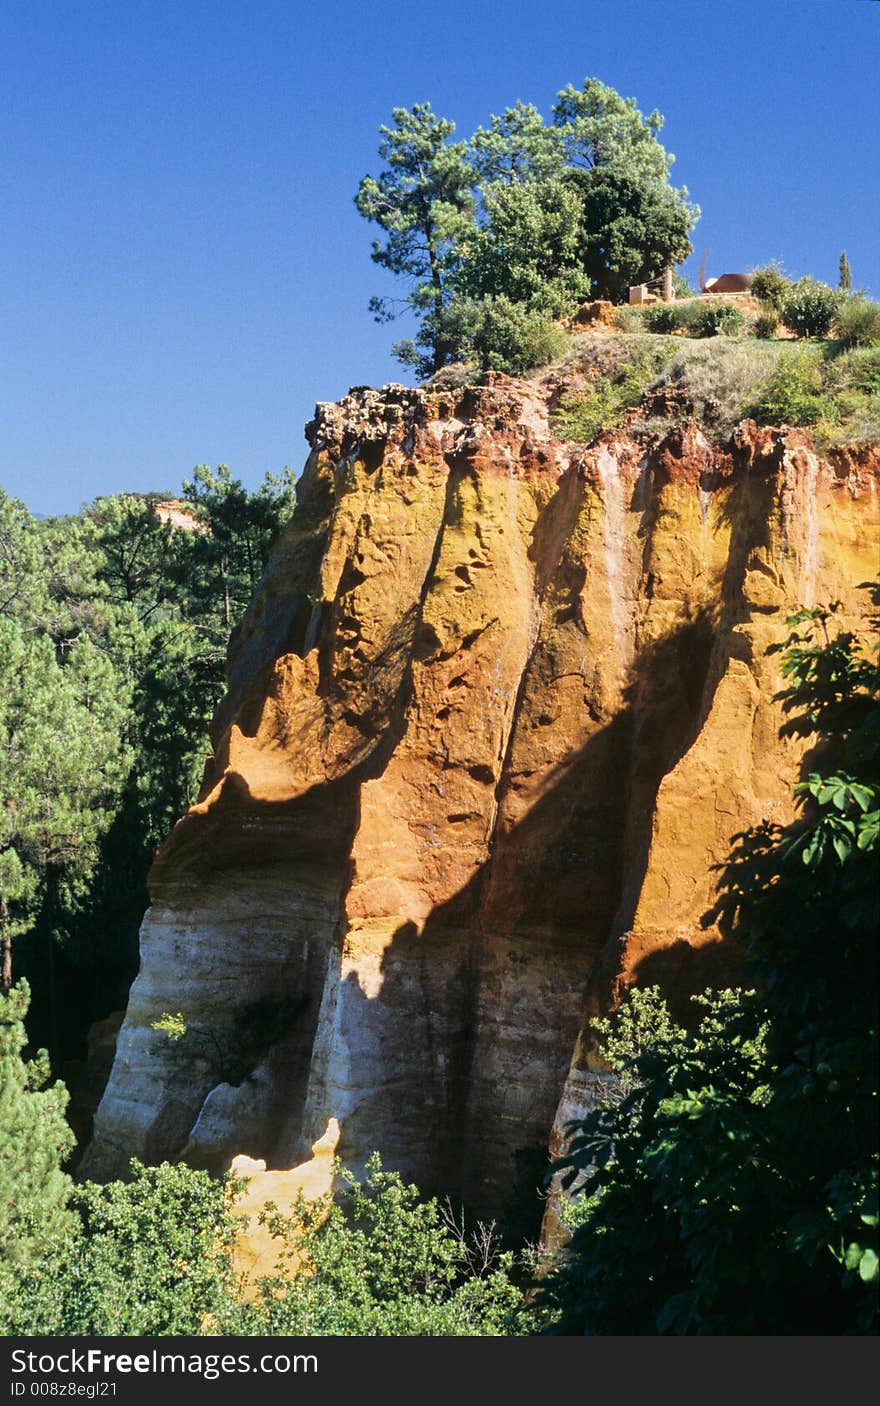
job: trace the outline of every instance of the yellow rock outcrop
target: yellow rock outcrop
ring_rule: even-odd
[[[331,1119],[322,1137],[312,1145],[310,1160],[289,1170],[267,1170],[265,1161],[238,1154],[231,1162],[231,1171],[247,1184],[231,1207],[232,1216],[245,1219],[236,1236],[233,1254],[235,1273],[242,1287],[242,1297],[246,1300],[256,1293],[257,1280],[291,1273],[290,1246],[273,1234],[266,1216],[267,1208],[271,1205],[276,1215],[287,1218],[292,1215],[299,1200],[316,1201],[330,1194],[334,1187],[334,1158],[339,1139],[339,1126],[335,1119]]]
[[[341,1159],[358,1168],[373,1149],[424,1187],[456,1191],[485,1212],[530,1199],[546,1167],[549,1127],[593,1097],[596,1078],[578,1040],[584,1018],[625,982],[659,980],[675,997],[729,975],[732,956],[702,919],[733,833],[767,816],[786,818],[801,752],[779,738],[778,656],[767,654],[796,606],[838,598],[847,624],[860,626],[863,581],[876,571],[878,451],[818,456],[805,430],[760,430],[746,421],[722,448],[688,424],[655,443],[613,432],[588,451],[556,438],[547,409],[559,387],[498,377],[477,388],[356,390],[338,404],[318,406],[295,515],[237,636],[201,800],[177,826],[155,862],[137,977],[86,1166],[91,1175],[115,1175],[130,1157],[180,1156],[219,1169],[241,1150],[277,1169],[299,1161],[330,1118],[339,1120]],[[247,1077],[225,1067],[223,1048],[268,1009],[285,1019],[252,1023]],[[193,1035],[172,1053],[151,1024],[164,1010],[182,1011]]]

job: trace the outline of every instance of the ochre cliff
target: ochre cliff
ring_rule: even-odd
[[[550,1126],[591,1099],[593,1076],[578,1039],[584,1018],[622,982],[659,980],[675,997],[732,975],[731,954],[701,922],[733,833],[765,817],[786,818],[800,753],[778,737],[778,657],[765,653],[798,605],[838,598],[851,624],[864,607],[857,586],[876,571],[878,452],[818,457],[806,431],[759,430],[746,421],[722,450],[689,425],[656,443],[613,432],[589,450],[556,439],[547,414],[552,385],[494,377],[478,388],[353,390],[339,405],[319,405],[295,515],[232,647],[228,696],[218,715],[202,798],[176,827],[154,864],[140,967],[84,1169],[94,1177],[120,1173],[130,1158],[183,1158],[219,1169],[240,1153],[282,1168],[303,1160],[332,1117],[339,1121],[341,1158],[357,1169],[373,1149],[427,1189],[441,1188],[490,1213],[531,1198],[546,1167]],[[175,1043],[151,1025],[164,1012],[183,1013],[188,1033]]]

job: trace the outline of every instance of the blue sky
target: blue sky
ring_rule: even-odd
[[[0,484],[41,514],[71,511],[100,493],[176,489],[196,462],[226,462],[248,483],[305,457],[302,427],[316,400],[335,399],[350,386],[404,378],[387,351],[397,329],[376,326],[366,310],[370,293],[393,291],[393,281],[369,261],[371,231],[351,202],[361,175],[376,168],[377,130],[393,106],[428,101],[464,134],[519,98],[547,111],[558,88],[591,74],[667,117],[661,140],[678,157],[672,175],[702,208],[692,268],[708,248],[710,273],[780,258],[789,270],[836,282],[839,251],[847,249],[856,282],[880,296],[877,115],[880,6],[872,0],[557,0],[545,7],[532,0],[302,4],[287,0],[5,0],[0,12],[0,232]]]

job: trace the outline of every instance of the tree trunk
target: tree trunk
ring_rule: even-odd
[[[226,639],[228,644],[231,633],[231,605],[229,583],[229,574],[228,559],[224,556],[221,563],[221,568],[223,576],[224,598],[224,615]]]
[[[0,899],[0,930],[2,930],[2,972],[0,972],[0,989],[4,994],[8,994],[12,985],[12,945],[7,898],[3,895]]]
[[[447,347],[441,338],[440,330],[443,307],[443,290],[438,255],[435,242],[433,223],[428,217],[425,226],[425,230],[433,294],[434,316],[434,338],[433,371],[439,371],[446,361]]]

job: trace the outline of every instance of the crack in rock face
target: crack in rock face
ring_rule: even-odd
[[[220,1171],[239,1153],[279,1170],[301,1164],[332,1118],[339,1126],[338,1155],[357,1171],[373,1150],[424,1188],[459,1196],[481,1213],[535,1219],[537,1192],[564,1121],[592,1103],[603,1081],[589,1065],[583,1025],[630,982],[658,982],[674,997],[732,977],[735,955],[701,922],[733,834],[768,815],[786,820],[800,752],[778,738],[778,657],[765,652],[803,601],[842,600],[845,625],[858,630],[863,601],[856,587],[874,571],[879,452],[823,460],[804,431],[759,430],[746,421],[722,449],[688,425],[649,443],[617,430],[587,449],[554,438],[542,385],[493,375],[481,387],[360,389],[316,411],[296,511],[230,649],[228,694],[216,715],[203,793],[158,852],[141,939],[141,962],[83,1172],[98,1179],[123,1174],[132,1155],[150,1161],[179,1157]],[[174,1046],[153,1025],[165,1011],[182,1011],[188,1034]]]

